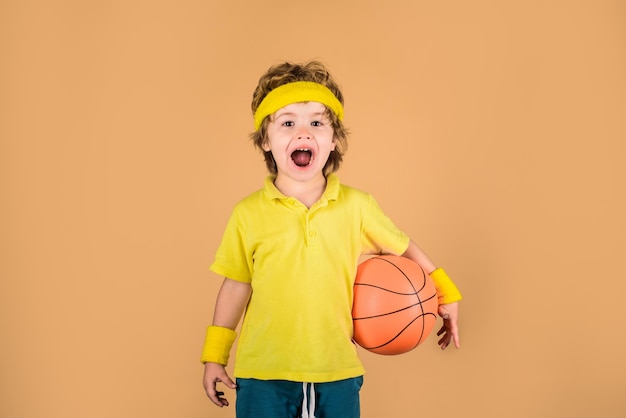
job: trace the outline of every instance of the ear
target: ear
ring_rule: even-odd
[[[270,141],[266,138],[263,143],[261,147],[265,152],[269,152],[271,149],[269,142]]]

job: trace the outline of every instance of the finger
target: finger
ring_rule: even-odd
[[[211,401],[216,405],[220,407],[226,406],[230,405],[227,399],[223,398],[224,392],[218,391],[213,390],[212,393],[207,392],[208,395]]]
[[[227,399],[220,396],[219,395],[218,399],[220,403],[218,406],[229,406],[229,403]],[[221,392],[222,394],[224,393],[222,392]],[[218,393],[220,393],[219,391]]]
[[[438,344],[441,348],[443,351],[448,346],[451,338],[450,334],[447,332],[438,340]]]
[[[223,398],[224,392],[222,391],[217,391],[215,387],[215,382],[213,388],[215,394],[212,400],[216,405],[220,406],[229,406],[229,401],[225,398]],[[216,378],[216,382],[222,383],[231,389],[235,389],[237,387],[235,383],[229,376],[228,374],[224,372],[219,375],[220,376]]]
[[[227,406],[229,405],[228,401],[222,397],[225,393],[221,391],[217,391],[216,384],[222,380],[216,378],[215,381],[209,383],[206,387],[206,391],[207,395],[212,402],[216,405],[220,407]]]
[[[218,393],[215,388],[215,384],[212,384],[211,386],[206,389],[206,391],[207,395],[212,402],[218,406],[222,407],[224,405],[223,404],[220,399],[220,395],[218,395],[219,391]]]
[[[220,381],[224,384],[231,389],[235,389],[237,386],[235,382],[226,374],[225,374],[220,377]]]
[[[211,401],[211,402],[220,407],[226,406],[225,405],[220,398],[220,397],[217,396],[215,392],[212,393],[208,392],[207,391],[207,395]]]
[[[447,340],[441,340],[440,342],[440,346],[441,350],[445,350],[449,344],[449,341]]]
[[[451,334],[452,338],[455,348],[460,348],[460,340],[458,332],[458,327],[456,326],[452,326],[451,329]]]

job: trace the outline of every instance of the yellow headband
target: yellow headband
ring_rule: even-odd
[[[320,84],[313,82],[299,81],[282,85],[269,92],[258,107],[254,115],[254,120],[255,130],[259,129],[265,117],[290,104],[302,102],[319,102],[329,107],[337,116],[341,121],[343,118],[343,107],[341,103],[333,93],[326,87]]]

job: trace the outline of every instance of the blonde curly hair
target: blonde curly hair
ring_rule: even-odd
[[[321,62],[313,60],[302,64],[286,62],[271,67],[261,76],[254,92],[251,105],[253,115],[261,103],[270,91],[282,85],[299,81],[314,82],[326,86],[335,95],[342,105],[344,104],[343,94],[325,66]],[[338,170],[342,162],[344,153],[347,149],[347,130],[335,114],[327,106],[326,115],[330,120],[333,128],[336,145],[325,164],[323,172],[325,176]],[[250,136],[255,146],[263,152],[268,171],[272,174],[277,174],[277,166],[271,151],[264,151],[263,146],[268,142],[267,127],[271,118],[267,117],[263,121],[259,129],[253,132]]]

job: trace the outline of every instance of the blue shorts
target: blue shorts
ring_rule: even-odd
[[[329,418],[360,418],[360,407],[359,392],[363,382],[363,376],[327,383],[305,383],[280,380],[237,379],[236,418]]]

